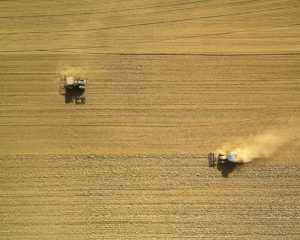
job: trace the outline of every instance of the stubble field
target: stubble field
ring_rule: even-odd
[[[17,1],[0,1],[0,91],[0,162],[1,200],[0,239],[224,239],[296,239],[299,235],[299,166],[298,162],[299,132],[295,128],[289,143],[271,160],[246,164],[230,169],[209,169],[205,155],[226,143],[287,125],[289,121],[299,119],[299,25],[299,1],[217,1],[155,1],[26,1]],[[61,74],[74,74],[89,77],[85,105],[66,104],[64,97],[58,94]]]

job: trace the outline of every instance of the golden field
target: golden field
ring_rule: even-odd
[[[207,166],[206,155],[224,144],[272,129],[277,129],[299,119],[300,85],[299,2],[295,0],[246,1],[232,0],[189,1],[185,0],[160,1],[156,0],[68,1],[12,1],[0,1],[0,90],[0,190],[1,202],[0,239],[297,239],[299,232],[299,165],[297,156],[299,148],[299,129],[293,129],[289,143],[277,153],[274,159],[242,165],[223,173]],[[60,78],[63,74],[74,74],[88,78],[85,105],[65,104],[64,96],[59,94]]]

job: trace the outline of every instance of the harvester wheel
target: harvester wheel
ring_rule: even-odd
[[[75,99],[75,103],[78,104],[85,104],[85,97],[76,97]]]

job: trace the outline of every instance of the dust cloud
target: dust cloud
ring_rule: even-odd
[[[86,68],[78,67],[68,67],[64,69],[59,71],[61,75],[73,76],[78,77],[76,76],[81,76],[81,77],[87,74],[88,70]]]
[[[261,133],[254,135],[241,139],[234,143],[230,144],[226,144],[220,148],[217,152],[220,153],[234,152],[236,154],[238,162],[250,162],[256,159],[265,159],[273,157],[281,151],[284,151],[285,147],[292,143],[297,143],[297,140],[299,140],[299,127],[296,123],[297,121],[293,120],[284,126],[278,127],[275,129],[269,129]]]

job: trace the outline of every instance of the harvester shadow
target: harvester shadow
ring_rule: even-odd
[[[242,167],[243,164],[239,163],[232,163],[229,162],[225,163],[219,163],[217,164],[217,168],[221,173],[222,177],[227,178],[228,178],[229,174],[233,172],[234,170],[239,168]]]
[[[84,90],[85,89],[71,89],[73,90],[66,89],[65,98],[65,102],[66,104],[70,103],[74,103],[79,104],[85,103]]]

